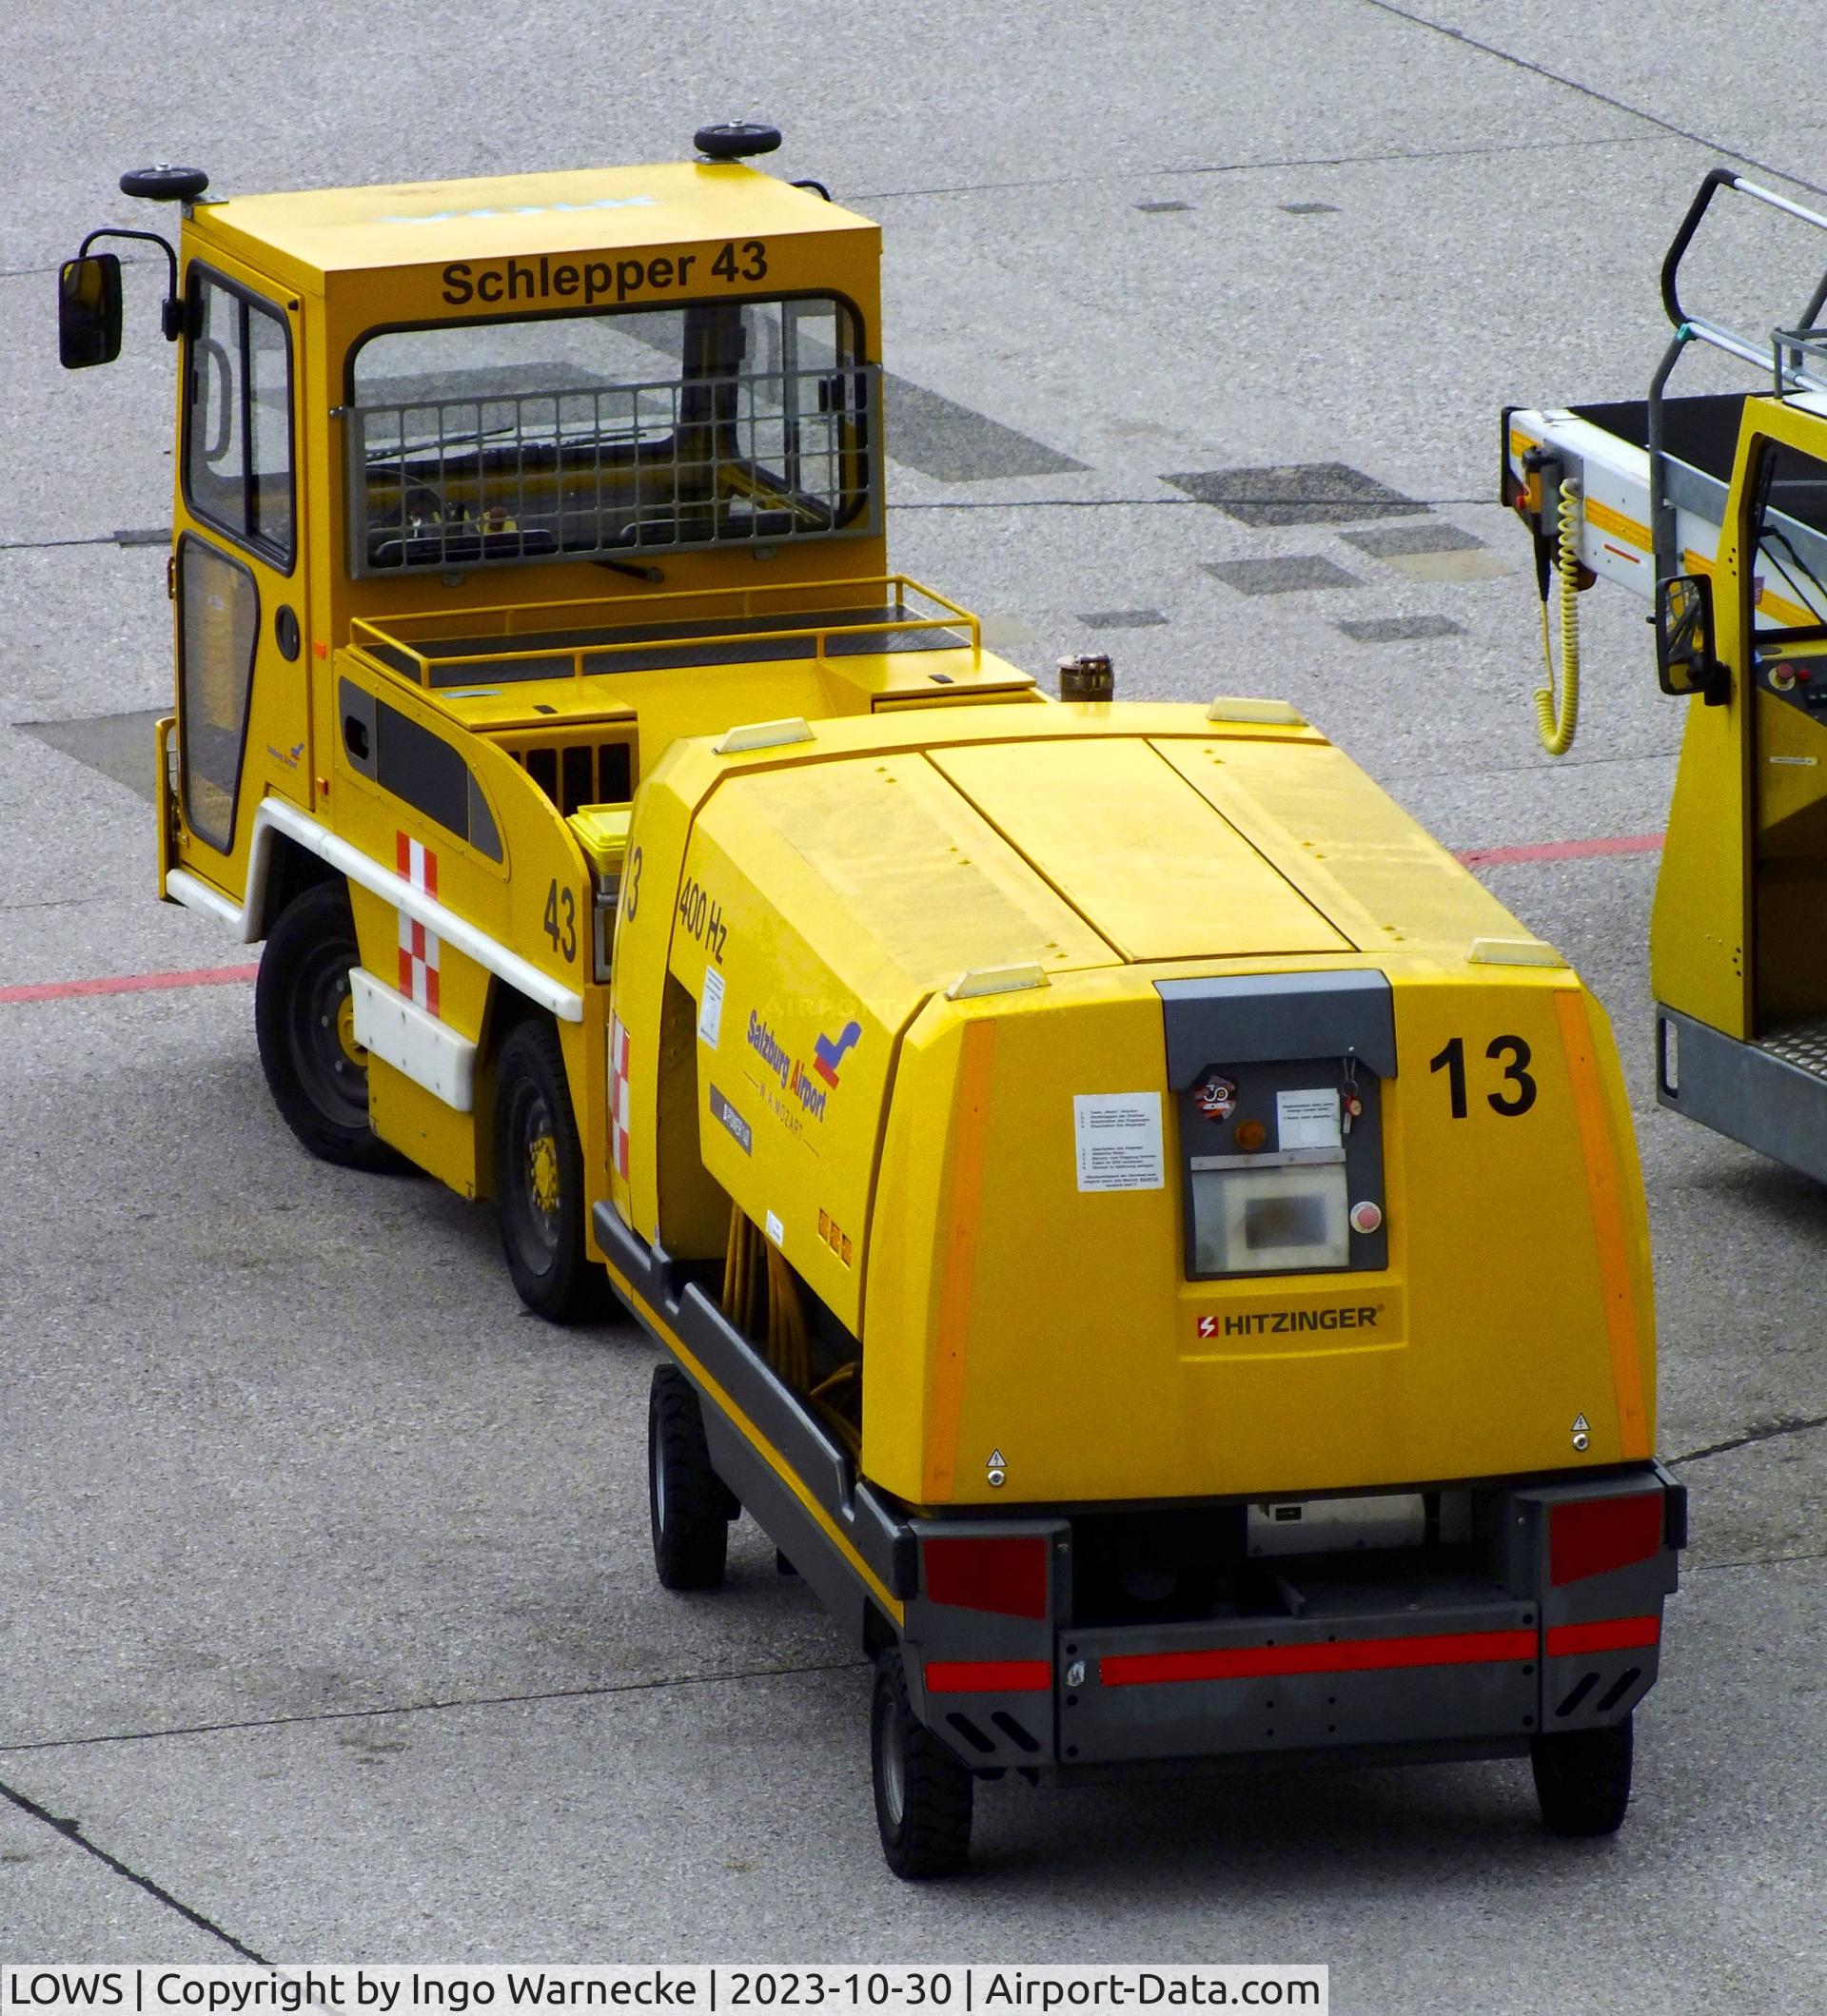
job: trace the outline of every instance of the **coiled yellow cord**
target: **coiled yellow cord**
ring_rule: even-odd
[[[1539,737],[1545,753],[1557,757],[1566,753],[1576,737],[1579,707],[1579,625],[1577,597],[1579,592],[1580,491],[1577,483],[1568,480],[1561,484],[1558,513],[1558,565],[1560,579],[1561,690],[1557,699],[1546,597],[1542,604],[1543,658],[1547,684],[1534,694]]]

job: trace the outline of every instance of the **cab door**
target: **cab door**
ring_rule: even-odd
[[[180,853],[187,866],[238,898],[244,885],[253,809],[269,789],[308,806],[310,778],[308,683],[302,645],[307,635],[299,483],[295,315],[285,303],[252,281],[194,258],[188,264],[175,562]]]
[[[1742,643],[1738,662],[1752,704],[1753,910],[1751,961],[1757,1037],[1767,1039],[1798,1024],[1814,1027],[1827,1014],[1827,463],[1810,449],[1822,446],[1819,422],[1801,430],[1787,413],[1746,455],[1739,615]]]

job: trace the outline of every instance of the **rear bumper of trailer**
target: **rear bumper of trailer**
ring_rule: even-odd
[[[1074,1517],[1069,1513],[916,1518],[857,1478],[844,1450],[706,1296],[599,1205],[597,1231],[638,1314],[697,1387],[712,1465],[859,1647],[885,1628],[902,1647],[913,1710],[972,1771],[1082,1775],[1182,1763],[1229,1769],[1270,1759],[1409,1761],[1520,1753],[1535,1736],[1621,1723],[1658,1677],[1663,1598],[1675,1590],[1685,1532],[1685,1493],[1659,1465],[1481,1488],[1492,1505],[1488,1573],[1405,1571],[1367,1580],[1361,1564],[1315,1556],[1277,1563],[1281,1608],[1171,1622],[1098,1622],[1074,1589]]]

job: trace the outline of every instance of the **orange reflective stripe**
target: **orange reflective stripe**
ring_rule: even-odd
[[[1609,1345],[1621,1457],[1647,1458],[1651,1454],[1643,1383],[1641,1348],[1617,1164],[1612,1145],[1604,1089],[1598,1067],[1584,996],[1575,989],[1557,991],[1556,1006],[1582,1150]]]
[[[994,1020],[987,1017],[969,1022],[964,1030],[950,1144],[951,1196],[938,1302],[931,1410],[926,1439],[925,1496],[932,1501],[948,1497],[953,1486],[961,1413],[965,1350],[971,1313],[995,1028]]]

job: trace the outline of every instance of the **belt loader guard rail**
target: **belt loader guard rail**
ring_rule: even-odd
[[[1550,568],[1562,573],[1564,698],[1541,704],[1544,745],[1559,754],[1570,740],[1579,665],[1573,595],[1598,578],[1620,583],[1653,602],[1660,684],[1670,695],[1702,697],[1686,727],[1652,922],[1652,978],[1658,1005],[1658,1087],[1662,1103],[1827,1181],[1827,1073],[1819,1068],[1827,1025],[1827,964],[1815,952],[1827,931],[1827,273],[1813,287],[1796,318],[1762,337],[1689,308],[1681,296],[1682,264],[1717,196],[1725,190],[1814,229],[1827,230],[1827,216],[1721,166],[1701,181],[1661,262],[1660,295],[1674,331],[1642,401],[1503,410],[1501,498],[1523,518],[1533,536],[1545,612]],[[1684,352],[1697,342],[1769,374],[1767,391],[1671,396],[1667,386]]]

